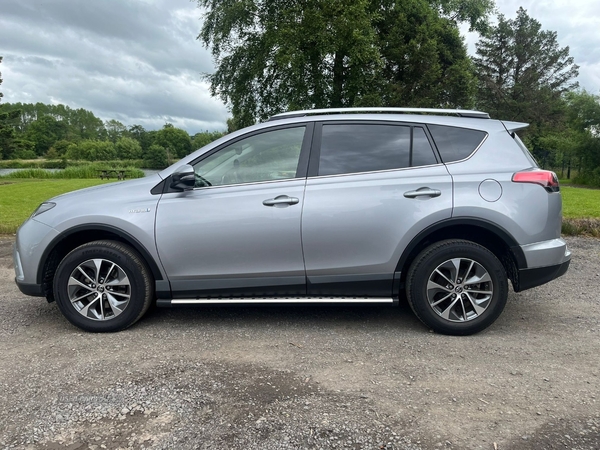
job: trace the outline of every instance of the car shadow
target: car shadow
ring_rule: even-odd
[[[202,326],[214,326],[232,324],[240,326],[246,325],[271,327],[276,326],[290,327],[339,326],[354,324],[360,324],[377,329],[390,327],[395,329],[402,328],[422,331],[425,327],[414,315],[406,302],[400,302],[400,305],[374,304],[267,304],[245,305],[209,305],[177,306],[169,308],[153,308],[136,327],[159,327],[165,324],[179,328]]]

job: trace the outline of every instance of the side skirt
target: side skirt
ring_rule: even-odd
[[[187,299],[157,299],[157,306],[162,307],[166,307],[180,305],[221,304],[293,304],[300,304],[304,303],[311,304],[343,304],[366,303],[389,304],[398,304],[398,299],[377,297],[282,297],[278,297],[268,298],[209,298]]]

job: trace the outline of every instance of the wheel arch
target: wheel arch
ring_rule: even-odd
[[[428,246],[436,242],[447,239],[465,239],[480,244],[492,252],[500,261],[504,267],[509,278],[515,287],[518,287],[519,281],[518,270],[527,267],[525,256],[521,248],[516,241],[506,230],[494,223],[482,219],[464,218],[452,218],[441,221],[426,228],[413,238],[402,254],[395,271],[400,277],[395,277],[400,284],[404,283],[410,265],[419,252]]]
[[[98,224],[87,224],[74,227],[63,232],[54,239],[46,248],[43,253],[36,277],[37,283],[41,285],[44,293],[49,301],[53,301],[52,282],[56,269],[63,258],[71,251],[79,246],[88,242],[105,239],[121,242],[130,246],[140,255],[150,270],[155,280],[162,280],[163,276],[156,262],[144,245],[139,242],[134,236],[120,229],[108,225]]]

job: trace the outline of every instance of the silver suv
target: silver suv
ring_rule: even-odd
[[[509,278],[516,292],[543,284],[566,273],[571,255],[560,236],[562,203],[556,174],[540,169],[515,132],[528,124],[491,120],[487,114],[475,111],[390,108],[363,108],[300,111],[280,114],[263,123],[232,133],[194,152],[176,164],[150,177],[71,192],[43,203],[19,229],[14,251],[16,282],[23,293],[55,300],[68,321],[85,330],[101,332],[122,330],[139,320],[151,305],[262,303],[397,303],[404,294],[419,320],[439,333],[462,335],[478,332],[493,323],[506,305]]]

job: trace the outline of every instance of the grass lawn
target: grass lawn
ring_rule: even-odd
[[[563,214],[562,233],[566,235],[586,235],[600,238],[600,190],[567,186],[562,185],[561,190],[563,201]]]
[[[108,180],[92,179],[49,179],[45,180],[35,179],[0,179],[0,234],[7,234],[14,233],[20,224],[26,220],[40,203],[52,197],[75,190],[100,184],[112,182]]]
[[[563,216],[566,218],[600,218],[600,189],[594,189],[578,188],[567,186],[561,186],[561,191],[563,199]]]

